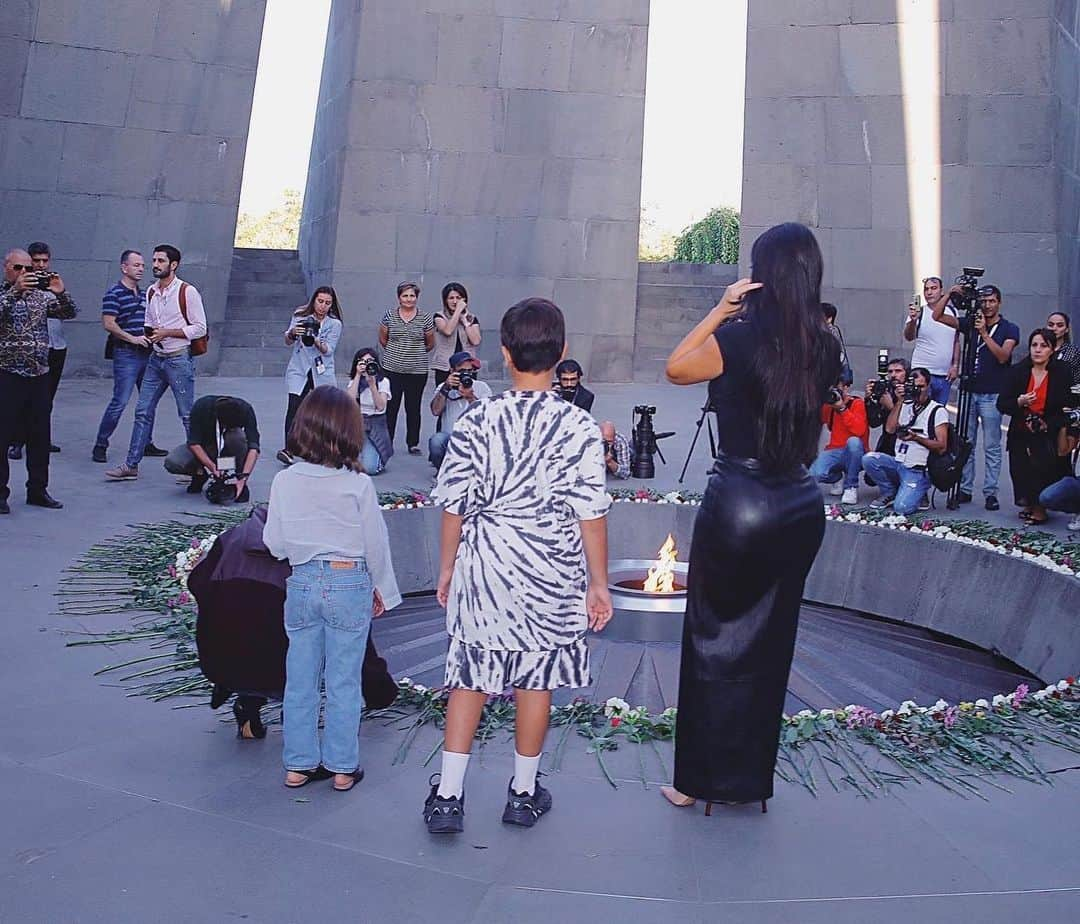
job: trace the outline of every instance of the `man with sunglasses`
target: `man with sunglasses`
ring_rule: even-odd
[[[49,318],[72,319],[78,310],[66,290],[62,278],[56,274],[41,277],[35,272],[30,255],[25,250],[12,250],[5,256],[3,281],[0,285],[0,514],[9,514],[9,464],[7,447],[20,439],[25,439],[28,478],[26,504],[54,509],[62,507],[47,491],[50,450]]]

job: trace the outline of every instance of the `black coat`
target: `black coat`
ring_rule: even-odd
[[[590,413],[595,399],[595,395],[583,386],[579,384],[576,390],[572,404],[585,410]]]
[[[284,628],[284,608],[286,581],[292,572],[289,564],[272,557],[261,540],[267,508],[257,506],[247,520],[220,534],[206,557],[201,560],[189,576],[188,586],[198,605],[196,636],[200,667],[205,677],[221,689],[281,698],[285,682],[285,665],[288,640]],[[366,706],[375,709],[389,706],[397,696],[397,686],[383,658],[379,657],[369,633],[360,681]]]
[[[1029,411],[1018,406],[1017,398],[1027,392],[1032,369],[1030,357],[1010,367],[1006,386],[998,397],[997,407],[1004,414],[1010,415],[1007,446],[1012,447],[1014,441],[1026,442],[1031,433],[1025,423]],[[1070,406],[1075,400],[1070,392],[1071,373],[1067,366],[1056,360],[1051,360],[1048,366],[1047,398],[1043,416],[1051,437],[1056,445],[1057,433],[1065,423],[1063,409]]]

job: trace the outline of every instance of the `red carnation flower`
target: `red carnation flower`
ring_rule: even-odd
[[[622,722],[621,718],[617,716],[613,716],[610,721],[612,727],[618,727]]]

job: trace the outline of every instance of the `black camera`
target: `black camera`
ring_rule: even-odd
[[[903,392],[903,403],[908,404],[914,404],[917,397],[918,390],[913,377],[909,377],[904,383]]]
[[[377,363],[373,361],[369,361],[364,366],[364,370],[365,374],[373,377],[377,377],[379,372],[379,367]]]
[[[649,479],[655,477],[655,464],[652,457],[655,454],[660,455],[661,460],[666,462],[657,444],[659,440],[675,435],[675,431],[660,433],[655,432],[652,419],[656,412],[656,406],[638,405],[632,409],[638,420],[633,424],[632,453],[630,475],[635,478]]]
[[[869,390],[869,399],[876,401],[880,401],[888,389],[889,385],[888,366],[889,368],[889,354],[887,349],[882,348],[878,351],[877,364],[877,379],[870,383]]]
[[[955,281],[963,290],[959,293],[951,293],[949,302],[956,310],[973,319],[975,315],[981,312],[978,281],[985,273],[984,267],[966,267],[962,268],[962,274],[957,277]]]
[[[459,387],[463,389],[471,389],[476,378],[472,372],[463,370],[458,375],[459,383]]]
[[[828,404],[836,404],[842,402],[844,397],[840,388],[834,386],[829,389],[827,401]]]
[[[222,470],[218,477],[211,478],[205,489],[205,496],[210,503],[218,505],[227,505],[235,502],[237,498],[236,472],[231,470]]]
[[[316,337],[320,328],[320,322],[315,317],[307,317],[302,319],[299,326],[303,329],[300,338],[303,344],[309,347],[314,345]]]
[[[613,453],[613,443],[607,440],[603,440],[603,446],[605,458]]]
[[[1066,426],[1071,429],[1080,428],[1080,408],[1073,408],[1064,410]]]
[[[58,274],[45,271],[37,271],[36,276],[36,288],[44,291],[49,289],[52,280],[58,276]]]

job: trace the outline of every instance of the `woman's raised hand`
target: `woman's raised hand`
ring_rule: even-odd
[[[723,297],[712,310],[713,318],[719,323],[739,313],[743,308],[743,298],[747,292],[762,288],[763,283],[753,281],[747,277],[738,280],[727,287]]]

